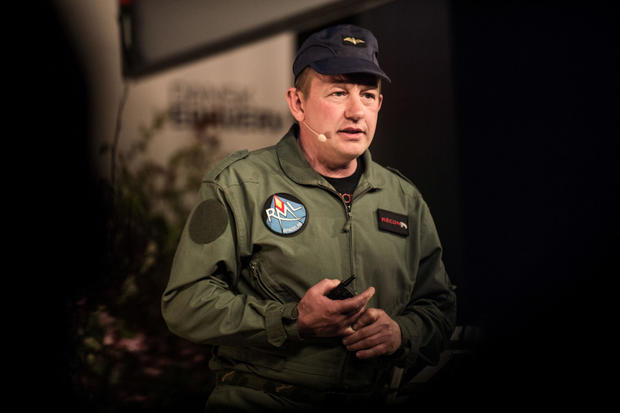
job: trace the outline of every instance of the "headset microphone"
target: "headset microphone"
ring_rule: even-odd
[[[324,134],[320,134],[313,129],[304,121],[303,120],[304,125],[313,133],[315,134],[320,142],[325,142],[327,139],[325,135]]]

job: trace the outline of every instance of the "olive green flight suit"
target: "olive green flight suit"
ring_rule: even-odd
[[[350,212],[334,188],[308,165],[297,143],[298,128],[295,124],[277,145],[252,152],[242,151],[229,156],[206,175],[199,192],[200,200],[192,211],[178,245],[169,282],[162,298],[163,317],[172,332],[193,342],[213,345],[215,350],[209,367],[225,374],[232,370],[314,391],[370,394],[386,381],[392,365],[411,366],[417,361],[436,363],[450,336],[455,324],[456,301],[453,287],[442,264],[442,248],[428,206],[415,186],[395,171],[387,169],[372,161],[369,150],[362,155],[365,168],[354,194]],[[341,344],[341,338],[301,340],[296,323],[296,305],[308,289],[324,278],[347,279],[352,273],[356,276],[354,287],[358,293],[373,285],[376,291],[367,306],[382,309],[399,324],[402,334],[402,345],[396,356],[359,360]]]

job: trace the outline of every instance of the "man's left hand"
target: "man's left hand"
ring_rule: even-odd
[[[368,308],[351,327],[350,332],[351,334],[345,337],[342,342],[346,346],[348,350],[356,352],[356,356],[361,359],[371,358],[383,355],[392,355],[401,345],[402,339],[399,325],[392,319],[383,310],[375,308]]]

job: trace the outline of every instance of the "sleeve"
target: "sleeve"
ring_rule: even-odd
[[[394,319],[400,326],[402,337],[402,347],[398,358],[399,364],[410,367],[420,359],[427,364],[434,364],[438,363],[441,352],[446,348],[456,323],[456,301],[455,288],[450,282],[442,260],[442,249],[435,225],[426,204],[422,203],[418,224],[419,231],[416,238],[418,253],[413,255],[419,257],[418,270],[416,276],[416,281],[410,301],[403,312]]]
[[[221,344],[235,345],[240,344],[262,347],[279,347],[288,339],[299,339],[296,320],[297,310],[296,303],[283,304],[279,302],[236,293],[234,287],[240,272],[239,248],[235,217],[228,202],[226,192],[215,183],[203,182],[199,194],[199,201],[190,214],[182,234],[174,257],[170,278],[162,297],[162,314],[170,331],[192,342],[216,345]]]

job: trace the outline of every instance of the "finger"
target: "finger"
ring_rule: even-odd
[[[340,281],[341,280],[335,279],[329,279],[325,278],[313,286],[312,289],[315,289],[316,292],[321,295],[325,295],[334,288],[339,285]]]
[[[375,309],[368,309],[364,306],[355,313],[350,315],[341,323],[346,326],[341,335],[349,336],[355,333],[359,330],[366,326],[374,323],[378,318],[375,314]],[[364,337],[370,334],[374,334],[375,329],[371,330],[365,330]],[[356,337],[360,337],[359,333]]]
[[[351,330],[354,332],[343,339],[342,342],[350,351],[354,351],[370,347],[376,345],[379,341],[376,339],[379,337],[378,333],[380,333],[381,329],[374,325],[370,325],[364,327],[360,329],[355,328],[355,326],[351,326]]]
[[[364,316],[364,315],[367,310],[366,306],[365,305],[362,307],[354,312],[346,314],[346,319],[345,317],[344,323],[347,325],[351,325],[355,331],[356,330],[358,329],[365,324],[361,323],[363,324],[357,323],[359,319]]]
[[[355,322],[353,326],[354,330],[359,330],[365,326],[372,324],[378,321],[381,313],[374,308],[370,308],[365,311]]]
[[[368,309],[364,309],[356,315],[357,318],[353,317],[349,322],[351,325],[351,329],[356,332],[360,331],[352,337],[348,338],[346,343],[343,344],[347,345],[360,340],[370,335],[376,334],[379,330],[378,328],[367,328],[374,324],[379,318],[380,312],[373,308]]]
[[[366,301],[370,300],[370,298],[374,295],[375,291],[375,288],[371,286],[372,287],[368,287],[365,291],[358,295],[364,296]]]
[[[345,345],[349,351],[355,351],[369,349],[381,344],[385,342],[385,338],[375,332],[374,334],[366,335],[363,331],[359,331],[355,333],[359,335],[353,335],[345,338],[352,338],[348,340],[349,344],[345,344]],[[344,345],[344,339],[343,342]]]
[[[355,313],[359,311],[365,307],[370,298],[374,295],[375,291],[374,287],[368,287],[365,291],[353,297],[338,301],[339,311],[342,313]]]
[[[339,335],[344,336],[348,336],[355,333],[356,329],[352,326],[362,314],[366,311],[365,306],[357,312],[351,315],[345,316],[345,318],[338,323],[346,327],[341,330]]]
[[[387,347],[382,344],[368,349],[361,350],[356,352],[356,357],[360,359],[367,359],[380,356],[387,353],[386,348]]]
[[[383,330],[374,326],[370,326],[357,331],[353,334],[344,338],[342,341],[348,351],[352,351],[354,352],[364,350],[368,350],[381,345],[385,349],[390,346],[390,338],[384,334]]]

